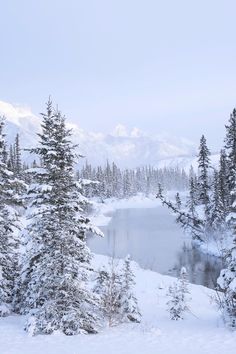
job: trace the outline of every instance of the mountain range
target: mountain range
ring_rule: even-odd
[[[197,150],[195,144],[183,138],[174,137],[167,134],[156,134],[150,135],[136,128],[129,131],[122,125],[118,124],[110,134],[106,134],[99,132],[88,132],[82,129],[75,123],[68,122],[68,127],[72,129],[73,133],[73,141],[79,144],[79,153],[83,155],[88,162],[94,165],[104,164],[106,160],[113,161],[121,167],[134,167],[148,165],[163,167],[166,166],[174,166],[178,165],[184,168],[188,168],[194,163]],[[12,143],[17,133],[19,133],[22,148],[28,148],[37,145],[37,134],[40,130],[41,116],[33,114],[30,108],[16,105],[0,101],[0,115],[6,116],[6,133],[8,142]],[[28,152],[23,151],[24,159],[28,162],[30,158]]]

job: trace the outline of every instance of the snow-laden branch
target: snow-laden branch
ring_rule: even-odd
[[[198,218],[194,216],[192,216],[188,213],[185,211],[179,210],[171,201],[167,200],[164,196],[161,188],[159,188],[158,195],[157,193],[156,198],[160,199],[163,205],[168,207],[169,209],[173,211],[176,216],[176,222],[181,224],[180,225],[186,230],[190,230],[193,237],[193,239],[195,239],[199,241],[204,242],[204,240],[202,236],[203,234],[203,230],[204,222]]]

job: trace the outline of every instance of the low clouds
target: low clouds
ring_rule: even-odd
[[[7,117],[8,121],[9,121],[17,125],[21,125],[24,120],[24,118],[31,119],[37,121],[40,119],[35,115],[34,115],[29,107],[20,105],[15,105],[7,102],[1,101],[0,102],[0,115],[5,116]]]

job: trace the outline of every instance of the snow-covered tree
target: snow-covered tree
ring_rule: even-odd
[[[128,198],[137,194],[138,193],[143,193],[147,195],[151,193],[155,193],[160,182],[165,190],[185,190],[188,185],[188,176],[185,171],[178,168],[154,168],[150,166],[134,169],[130,169],[126,168],[125,170],[120,169],[114,162],[111,165],[108,160],[105,166],[92,167],[86,160],[86,165],[82,167],[81,171],[77,171],[77,179],[87,179],[99,182],[99,184],[95,184],[87,185],[84,192],[87,197],[93,196],[94,197],[100,197],[101,199],[113,197],[118,198]]]
[[[212,230],[215,236],[219,236],[222,238],[222,233],[224,233],[225,232],[227,227],[226,222],[226,206],[224,203],[225,199],[223,194],[222,196],[221,183],[220,176],[219,172],[215,170],[214,172],[213,185],[212,195],[210,209],[210,219]]]
[[[188,285],[187,272],[185,267],[182,267],[179,279],[173,285],[169,287],[169,291],[167,295],[171,298],[170,299],[167,303],[168,311],[172,320],[179,320],[184,318],[184,313],[188,312],[189,310],[188,302],[190,301]]]
[[[230,116],[230,117],[228,125],[226,125],[225,149],[227,157],[228,169],[228,177],[225,182],[229,185],[229,189],[231,193],[231,206],[236,198],[236,195],[234,195],[233,191],[235,191],[236,185],[236,110],[235,108]]]
[[[220,162],[218,176],[218,190],[220,202],[221,203],[222,213],[222,215],[223,213],[225,220],[230,210],[231,200],[230,192],[229,179],[229,171],[227,157],[226,153],[224,149],[222,149],[220,155]]]
[[[95,287],[94,289],[97,294],[99,294],[100,300],[100,309],[102,317],[108,321],[108,325],[111,326],[117,325],[123,321],[123,310],[122,306],[123,302],[122,293],[122,281],[120,273],[117,266],[114,262],[114,259],[110,259],[108,270],[104,268],[99,271]]]
[[[181,208],[182,202],[181,201],[180,194],[177,192],[175,196],[175,200],[176,208],[180,210]]]
[[[211,187],[209,181],[210,153],[210,152],[207,146],[206,139],[204,135],[201,136],[200,142],[198,160],[198,171],[199,175],[198,178],[199,198],[199,202],[203,204],[206,217],[208,217],[210,211],[209,210],[210,197],[209,194]]]
[[[189,187],[189,196],[188,194],[186,205],[188,209],[188,211],[193,218],[196,216],[196,208],[198,204],[197,193],[196,183],[195,182],[193,177],[190,178]]]
[[[232,246],[227,250],[226,259],[227,267],[221,271],[220,276],[217,281],[220,288],[223,292],[223,296],[220,302],[225,321],[229,327],[236,329],[236,208],[235,204],[236,200],[236,109],[234,109],[229,119],[229,123],[226,127],[225,152],[221,152],[220,171],[220,195],[222,202],[222,209],[226,215],[226,220],[230,228],[233,241],[232,242]]]
[[[134,274],[132,271],[130,262],[130,258],[128,255],[124,261],[124,263],[123,268],[121,273],[122,279],[122,304],[124,315],[129,321],[136,322],[140,322],[141,318],[141,315],[138,307],[138,303],[137,299],[134,294],[134,289],[135,282],[134,278],[135,278]]]
[[[99,270],[94,289],[95,293],[99,295],[100,299],[100,308],[103,318],[107,319],[110,327],[126,321],[136,322],[140,322],[141,316],[138,306],[137,300],[134,294],[133,289],[135,283],[133,274],[130,263],[130,259],[128,256],[124,261],[122,269],[120,269],[113,259],[110,260],[108,268],[103,267]]]
[[[75,153],[75,147],[71,142],[71,131],[66,128],[64,116],[57,110],[52,109],[52,101],[48,101],[46,114],[42,114],[42,132],[39,136],[39,145],[30,152],[36,154],[41,162],[41,167],[36,167],[30,170],[34,181],[29,188],[27,196],[29,201],[28,219],[29,223],[25,232],[26,253],[23,262],[21,277],[22,286],[21,293],[21,313],[28,314],[27,330],[32,334],[43,333],[51,334],[54,330],[59,330],[68,335],[84,332],[93,333],[97,331],[96,302],[94,297],[87,285],[89,273],[92,269],[90,262],[91,256],[90,251],[86,245],[86,235],[87,231],[100,233],[97,229],[93,227],[83,211],[87,201],[81,193],[81,187],[75,179],[74,174],[74,164],[77,157]]]
[[[20,141],[19,134],[17,134],[15,140],[14,146],[15,162],[15,172],[16,176],[20,176],[22,172],[22,167],[21,154]]]
[[[223,295],[218,303],[219,303],[222,311],[224,319],[227,325],[232,328],[236,330],[236,238],[235,238],[231,249],[228,253],[228,258],[227,267],[221,271],[220,276],[217,281],[220,288],[223,292]]]
[[[6,164],[5,153],[6,149],[5,146],[4,123],[5,125],[4,118],[0,117],[0,122],[0,316],[5,316],[13,311],[13,303],[16,290],[16,280],[18,276],[17,269],[18,271],[18,250],[19,242],[17,232],[19,227],[18,216],[14,206],[18,203],[13,192],[13,183],[14,185],[13,173],[8,168]]]

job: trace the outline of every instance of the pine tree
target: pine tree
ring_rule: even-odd
[[[219,197],[221,204],[222,208],[222,212],[224,215],[225,220],[230,210],[230,201],[231,199],[229,186],[228,179],[229,175],[229,171],[227,157],[225,151],[226,150],[221,150],[220,157],[220,164],[219,168],[218,181]]]
[[[215,170],[214,172],[213,185],[212,198],[210,210],[211,212],[211,223],[212,229],[214,233],[217,238],[222,238],[222,236],[226,231],[227,224],[226,223],[226,214],[225,197],[224,193],[221,188],[222,188],[220,173]]]
[[[187,205],[189,213],[193,219],[196,215],[196,207],[198,203],[197,196],[197,194],[196,185],[194,181],[194,177],[192,177],[190,178],[189,187],[189,196],[188,196],[186,205]]]
[[[211,188],[209,182],[209,174],[210,160],[209,155],[210,157],[210,152],[207,146],[206,141],[206,139],[203,134],[200,140],[199,154],[198,157],[198,168],[199,174],[198,178],[199,196],[199,200],[204,206],[206,217],[209,215],[209,203],[210,201],[209,192]]]
[[[225,149],[226,150],[228,165],[228,177],[225,183],[228,183],[231,196],[232,200],[231,201],[231,206],[236,198],[236,196],[231,192],[235,191],[236,187],[236,110],[235,108],[230,116],[229,123],[226,127]]]
[[[91,255],[86,243],[86,231],[99,232],[90,223],[83,210],[88,201],[81,194],[81,187],[75,179],[73,170],[76,157],[75,147],[71,142],[71,131],[65,128],[65,119],[60,112],[52,108],[52,103],[50,100],[47,105],[47,112],[42,115],[42,132],[39,136],[39,146],[29,151],[38,156],[41,162],[41,167],[36,167],[31,170],[35,182],[29,187],[28,196],[30,204],[28,215],[29,224],[26,230],[26,250],[21,277],[22,284],[21,297],[21,313],[29,314],[26,328],[31,334],[44,333],[51,333],[58,329],[68,335],[84,332],[89,333],[96,333],[96,301],[87,286],[87,282],[91,267],[90,263]]]
[[[12,191],[13,189],[13,180],[12,182],[13,173],[7,168],[5,156],[6,147],[5,136],[3,132],[5,123],[2,117],[0,119],[0,316],[5,316],[13,311],[13,305],[16,282],[18,263],[18,250],[19,242],[16,234],[19,227],[17,211],[13,208],[16,204],[15,196]]]
[[[10,145],[8,157],[7,166],[10,171],[14,172],[15,164],[15,160],[14,149],[13,145]]]
[[[137,300],[133,292],[133,288],[135,284],[134,275],[131,269],[130,259],[128,256],[124,261],[122,269],[121,270],[112,258],[107,269],[104,267],[99,270],[94,289],[95,293],[99,295],[100,299],[100,308],[102,317],[107,319],[109,326],[117,325],[120,323],[130,321],[139,323],[140,321],[141,315],[138,308]]]
[[[132,271],[130,262],[130,258],[128,255],[124,261],[124,265],[122,271],[122,305],[124,314],[124,318],[126,318],[130,321],[139,323],[141,319],[141,315],[138,306],[137,298],[135,296],[133,292],[133,288],[135,284],[134,277],[134,275]]]
[[[122,279],[117,266],[116,267],[114,263],[114,259],[110,259],[109,267],[107,270],[103,269],[99,271],[99,274],[97,278],[97,283],[95,287],[95,291],[99,294],[100,298],[100,310],[103,318],[107,320],[109,326],[117,325],[122,322],[123,318],[122,297]]]
[[[175,201],[177,209],[179,209],[180,211],[182,203],[180,198],[180,194],[177,192],[175,196]]]
[[[22,172],[22,168],[21,153],[19,137],[19,134],[17,134],[15,140],[14,148],[15,154],[15,174],[18,178],[20,176]]]
[[[107,282],[109,278],[109,273],[104,266],[100,269],[99,269],[97,274],[96,281],[94,288],[94,292],[97,294],[101,295],[103,292]]]
[[[220,288],[223,292],[223,297],[221,301],[221,305],[223,312],[223,316],[228,326],[236,330],[236,208],[235,204],[236,200],[236,109],[234,109],[229,119],[229,123],[226,127],[225,150],[221,153],[220,168],[220,194],[225,213],[226,213],[226,219],[230,227],[233,240],[232,242],[232,246],[227,252],[227,264],[226,268],[222,270],[220,276],[217,281]]]
[[[178,281],[171,286],[170,285],[169,291],[167,295],[171,298],[170,299],[167,303],[168,309],[168,311],[172,320],[179,320],[184,318],[184,313],[188,312],[189,308],[187,304],[190,299],[188,295],[189,295],[188,284],[187,276],[187,272],[185,267],[182,267]]]
[[[220,306],[223,312],[223,317],[227,325],[228,326],[236,330],[236,238],[235,236],[231,250],[228,252],[227,263],[227,268],[222,270],[218,279],[217,282],[220,288],[223,292],[223,296],[220,300]]]

